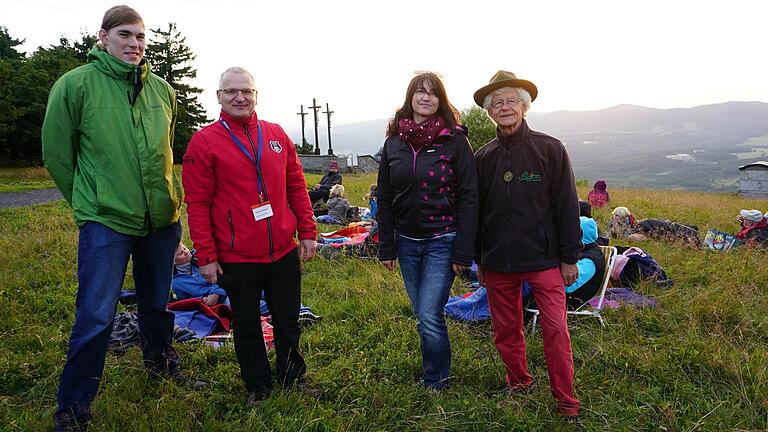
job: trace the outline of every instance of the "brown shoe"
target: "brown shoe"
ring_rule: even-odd
[[[269,390],[253,391],[249,391],[247,399],[247,404],[250,408],[255,409],[259,408],[262,404],[269,396]]]

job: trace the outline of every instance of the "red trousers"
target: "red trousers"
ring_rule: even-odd
[[[512,388],[524,388],[532,385],[533,377],[528,373],[523,325],[522,300],[522,282],[526,281],[531,284],[535,301],[540,311],[545,359],[547,363],[551,391],[558,403],[560,412],[568,417],[578,415],[581,402],[575,398],[573,389],[574,369],[569,332],[566,317],[566,305],[564,283],[558,267],[545,270],[519,273],[502,273],[485,270],[484,274],[492,320],[495,345],[505,366],[507,385]]]

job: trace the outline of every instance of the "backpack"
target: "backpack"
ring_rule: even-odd
[[[638,248],[634,248],[626,253],[628,248],[622,248],[618,245],[616,249],[623,249],[622,254],[629,259],[622,270],[620,276],[621,286],[633,288],[645,279],[651,279],[655,282],[657,286],[665,288],[674,284],[674,281],[668,277],[665,271],[651,255],[644,251]]]

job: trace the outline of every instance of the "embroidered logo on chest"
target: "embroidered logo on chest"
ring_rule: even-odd
[[[278,141],[269,141],[270,148],[276,153],[281,153],[283,149],[281,145]]]
[[[540,174],[530,173],[526,171],[520,175],[519,180],[522,182],[541,182],[541,176]]]

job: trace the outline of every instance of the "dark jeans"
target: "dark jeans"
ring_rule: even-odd
[[[233,288],[228,292],[234,317],[233,325],[235,349],[241,371],[241,376],[248,391],[262,391],[272,387],[272,374],[264,342],[259,311],[262,289],[265,294],[265,300],[272,317],[276,358],[275,373],[278,383],[289,388],[302,378],[307,368],[299,349],[300,328],[298,322],[301,299],[301,278],[298,252],[294,249],[284,257],[272,263],[220,263],[224,273],[234,279]]]
[[[455,234],[450,234],[435,239],[415,240],[397,235],[397,252],[405,287],[417,320],[417,330],[421,341],[422,364],[424,384],[428,387],[441,388],[447,384],[451,362],[451,352],[448,334],[444,316],[444,309],[454,277],[451,259]]]
[[[97,393],[102,375],[113,322],[129,258],[133,259],[133,273],[138,305],[139,328],[142,335],[142,353],[147,366],[161,371],[176,367],[179,358],[171,346],[174,317],[167,309],[174,256],[181,237],[181,227],[178,222],[144,237],[121,234],[101,224],[88,221],[80,230],[78,252],[78,286],[75,319],[69,342],[69,347],[58,390],[58,408],[54,416],[73,416],[79,422],[87,422],[90,418],[90,406]]]

